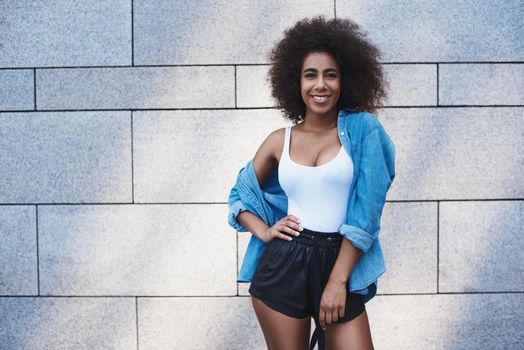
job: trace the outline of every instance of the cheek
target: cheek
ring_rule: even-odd
[[[308,95],[308,91],[309,91],[311,87],[307,84],[307,82],[305,83],[301,83],[301,87],[300,88],[301,94],[302,96],[306,96]]]
[[[309,82],[306,80],[301,80],[300,84],[301,86],[301,90],[305,90],[309,89],[309,88],[311,84],[311,82]]]
[[[335,84],[334,89],[335,90],[337,95],[340,95],[341,90],[341,86],[340,82],[339,82]]]
[[[300,96],[302,100],[302,102],[306,103],[308,94],[307,95],[307,91],[303,88],[301,88],[300,95]]]
[[[307,91],[304,86],[301,86],[301,91],[300,89],[301,96],[305,96],[307,92]]]

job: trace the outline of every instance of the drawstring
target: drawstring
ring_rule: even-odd
[[[319,247],[314,235],[312,237],[313,245],[312,264],[318,268],[316,269],[312,269],[313,290],[314,306],[314,318],[316,327],[312,336],[310,344],[310,350],[313,350],[316,343],[318,342],[318,350],[325,350],[325,331],[321,327],[319,320],[320,307],[320,303],[323,289],[327,282],[325,278],[321,281],[320,276],[323,276],[320,264],[320,256]],[[327,262],[331,264],[331,237],[327,237],[328,248],[327,251]]]

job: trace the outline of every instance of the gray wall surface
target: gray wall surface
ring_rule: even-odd
[[[247,284],[235,283],[250,234],[234,232],[227,224],[227,196],[239,170],[250,159],[269,132],[289,124],[274,106],[266,80],[269,49],[296,20],[315,15],[354,19],[379,48],[390,83],[389,99],[378,115],[397,147],[396,179],[389,192],[382,219],[381,241],[388,270],[378,282],[378,295],[367,304],[375,349],[518,349],[524,342],[524,83],[524,3],[520,0],[496,1],[280,0],[260,1],[238,0],[180,0],[14,1],[0,0],[0,349],[265,349],[264,340],[250,301]]]

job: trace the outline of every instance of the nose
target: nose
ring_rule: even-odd
[[[317,89],[321,89],[325,88],[325,81],[324,79],[320,74],[318,78],[316,81],[315,88]]]

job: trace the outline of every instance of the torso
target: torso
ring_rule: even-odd
[[[294,162],[305,166],[314,167],[328,163],[337,156],[342,146],[338,137],[336,127],[320,135],[316,133],[302,130],[301,124],[293,125],[290,147],[290,157]],[[279,129],[279,147],[274,155],[277,165],[280,161],[284,145],[285,133],[285,128]]]
[[[282,149],[277,166],[280,185],[288,197],[288,215],[292,214],[300,219],[304,227],[321,232],[336,232],[341,224],[345,222],[349,191],[353,175],[353,164],[351,158],[340,143],[333,145],[333,143],[321,144],[326,138],[316,141],[309,140],[306,144],[306,139],[303,132],[302,138],[296,142],[295,126],[288,126],[284,131],[284,139],[282,143]],[[317,149],[321,151],[312,159],[306,156]],[[298,156],[290,151],[294,148],[296,150],[302,150]]]

